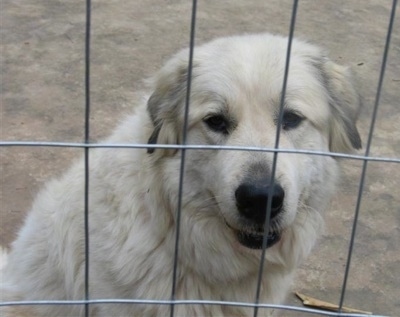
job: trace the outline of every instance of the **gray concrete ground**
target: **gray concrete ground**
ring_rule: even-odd
[[[85,9],[83,0],[0,0],[1,40],[1,140],[78,141],[83,140],[84,112],[84,31]],[[190,1],[177,0],[149,1],[98,0],[93,2],[91,135],[94,141],[107,135],[124,113],[129,112],[138,92],[144,88],[143,80],[153,74],[171,54],[188,45],[190,20]],[[400,164],[373,163],[368,166],[345,304],[352,307],[390,316],[400,316]],[[319,44],[328,50],[333,60],[351,66],[359,79],[364,105],[359,126],[365,144],[367,137],[381,63],[391,5],[389,0],[302,0],[299,6],[295,34]],[[314,253],[299,270],[293,289],[328,301],[337,302],[340,294],[362,163],[358,161],[343,160],[344,174],[338,193],[327,215],[327,228]],[[34,196],[45,181],[61,173],[82,150],[53,148],[2,148],[1,149],[0,245],[10,245]],[[245,0],[219,1],[205,0],[199,2],[196,36],[196,42],[201,43],[218,36],[250,32],[267,32],[287,34],[291,12],[291,1],[271,0]],[[372,147],[372,156],[400,158],[400,32],[400,13],[397,7],[397,15]],[[289,296],[288,304],[299,305],[294,296]],[[286,312],[285,316],[300,316],[300,314]]]

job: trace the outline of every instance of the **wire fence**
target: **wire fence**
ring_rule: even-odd
[[[90,143],[90,56],[91,30],[91,0],[86,0],[86,27],[85,50],[85,130],[84,143],[53,142],[9,141],[0,141],[0,147],[56,147],[83,148],[84,152],[85,182],[84,192],[85,206],[84,230],[85,234],[85,298],[81,300],[51,300],[29,301],[15,301],[1,302],[0,306],[49,305],[85,305],[85,316],[89,317],[89,306],[95,304],[131,304],[170,305],[170,317],[175,315],[175,306],[195,304],[202,305],[216,305],[237,306],[254,308],[253,316],[257,317],[259,308],[267,308],[300,312],[325,316],[365,316],[364,314],[346,313],[342,311],[345,298],[356,232],[368,163],[372,161],[399,164],[400,158],[394,158],[370,156],[370,152],[377,115],[379,107],[382,88],[395,18],[397,0],[393,0],[391,10],[380,73],[366,147],[363,155],[335,153],[320,151],[285,149],[280,149],[279,144],[284,101],[288,76],[292,41],[294,34],[297,14],[298,0],[293,1],[286,60],[280,107],[274,148],[249,147],[237,146],[191,145],[187,144],[188,115],[190,106],[191,75],[193,63],[193,54],[195,47],[195,37],[197,1],[193,0],[192,5],[189,53],[189,59],[184,121],[183,128],[183,139],[181,145],[152,144],[96,144]],[[260,291],[267,241],[266,235],[264,235],[261,261],[259,269],[256,296],[254,303],[210,300],[179,300],[175,299],[176,291],[177,267],[179,252],[180,224],[180,217],[182,205],[182,190],[184,181],[185,159],[185,150],[201,150],[207,150],[270,152],[274,154],[273,159],[270,189],[272,191],[278,154],[285,153],[326,156],[363,161],[352,228],[340,297],[338,312],[284,305],[273,305],[259,302]],[[94,148],[134,148],[175,149],[181,151],[180,175],[178,192],[179,196],[177,214],[173,275],[170,300],[132,299],[91,299],[89,271],[90,264],[89,239],[89,151]],[[271,212],[271,200],[268,200],[267,213],[265,228],[269,227],[269,216]]]

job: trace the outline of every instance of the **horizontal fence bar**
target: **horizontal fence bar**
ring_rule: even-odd
[[[0,147],[54,147],[77,148],[119,148],[158,149],[174,149],[181,150],[179,149],[196,150],[217,150],[240,151],[263,152],[289,153],[294,154],[301,154],[312,155],[327,156],[339,158],[345,158],[355,160],[372,161],[392,163],[400,163],[400,158],[381,157],[352,154],[348,154],[333,152],[311,150],[293,149],[279,149],[259,147],[228,146],[208,145],[181,145],[159,144],[134,144],[104,143],[91,143],[93,144],[62,142],[47,142],[13,141],[6,141],[4,142],[0,142]]]
[[[373,317],[388,317],[383,315],[370,315],[354,313],[341,313],[309,308],[285,305],[265,304],[259,304],[243,302],[204,300],[162,300],[128,299],[92,299],[90,300],[49,300],[27,301],[16,301],[0,302],[0,306],[26,306],[49,305],[84,305],[91,304],[89,305],[98,304],[131,304],[172,305],[212,305],[233,306],[240,307],[276,309],[301,312],[326,316],[347,317],[364,317],[368,316]]]

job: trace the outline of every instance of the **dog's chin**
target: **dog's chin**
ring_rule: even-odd
[[[236,230],[235,229],[235,234],[239,243],[244,246],[248,248],[258,250],[263,248],[264,233],[258,233]],[[276,244],[281,238],[281,237],[280,233],[274,232],[269,232],[266,238],[266,248],[269,248]]]

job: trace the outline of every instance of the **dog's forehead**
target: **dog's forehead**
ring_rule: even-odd
[[[212,96],[211,100],[222,100],[224,104],[228,105],[231,111],[253,111],[257,109],[275,112],[280,106],[286,62],[287,39],[278,37],[267,37],[268,40],[264,41],[260,37],[254,38],[239,37],[225,39],[221,41],[212,42],[200,48],[195,56],[199,62],[195,74],[194,84],[197,91],[209,92]],[[313,121],[322,123],[329,114],[326,91],[314,63],[316,59],[321,58],[321,54],[317,47],[302,42],[295,42],[292,51],[285,100],[285,105],[298,109]],[[321,108],[319,112],[315,112],[315,107]]]

